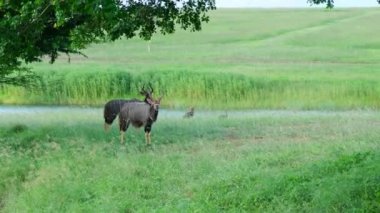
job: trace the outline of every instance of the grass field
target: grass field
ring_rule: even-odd
[[[205,25],[201,32],[192,33],[179,30],[173,35],[157,35],[149,42],[138,39],[122,40],[112,43],[93,45],[84,51],[88,59],[78,56],[72,56],[70,64],[64,56],[52,66],[46,62],[29,65],[42,76],[35,88],[22,89],[5,86],[0,87],[0,103],[9,104],[72,104],[101,105],[110,98],[122,97],[127,98],[138,97],[138,90],[143,83],[151,82],[158,93],[165,95],[163,105],[172,108],[186,108],[191,105],[200,108],[229,109],[380,109],[380,74],[378,68],[380,64],[380,38],[376,36],[380,29],[377,23],[380,15],[376,9],[339,9],[328,11],[321,9],[307,9],[249,10],[237,9],[235,10],[218,10],[211,13],[211,22]]]
[[[260,111],[230,112],[228,118],[219,118],[219,112],[199,112],[194,119],[183,120],[180,112],[163,111],[153,129],[153,147],[146,147],[142,130],[128,129],[126,147],[119,144],[118,132],[115,126],[109,134],[103,133],[101,109],[69,108],[56,108],[38,109],[29,108],[15,112],[0,113],[0,211],[9,212],[216,212],[224,211],[271,212],[378,212],[380,208],[380,113],[372,111],[325,112],[311,111]]]
[[[380,29],[378,22],[380,15],[376,9],[296,9],[250,10],[236,9],[211,12],[211,21],[201,32],[193,33],[180,30],[172,35],[157,35],[149,42],[136,39],[93,45],[83,52],[90,58],[72,56],[70,64],[63,55],[53,66],[46,62],[29,64],[41,76],[34,87],[22,88],[0,85],[0,201],[0,212],[380,212],[380,39],[377,35]],[[100,106],[111,98],[138,98],[140,87],[150,81],[157,95],[164,95],[158,121],[153,126],[151,147],[145,146],[143,130],[129,129],[126,136],[126,146],[120,145],[116,123],[108,134],[103,131],[102,109],[82,107],[86,105]],[[184,109],[191,106],[196,107],[195,118],[183,120]],[[5,104],[68,105],[81,105],[76,107],[68,106],[5,106]]]

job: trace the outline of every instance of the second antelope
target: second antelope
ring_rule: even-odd
[[[185,114],[183,117],[184,118],[190,118],[194,116],[194,107],[191,107]]]

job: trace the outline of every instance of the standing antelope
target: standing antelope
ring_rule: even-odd
[[[104,112],[105,126],[109,126],[113,121],[119,113],[120,142],[123,144],[124,142],[124,135],[130,124],[137,128],[144,126],[146,144],[150,146],[150,132],[153,124],[157,119],[158,113],[161,97],[156,100],[152,97],[153,89],[150,85],[150,90],[147,90],[143,87],[140,93],[145,96],[144,102],[136,99],[128,100],[114,100],[110,101],[105,105]]]

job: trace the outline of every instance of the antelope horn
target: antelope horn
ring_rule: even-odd
[[[154,91],[152,86],[151,83],[149,83],[150,93],[153,93]]]
[[[141,96],[142,95],[146,95],[147,91],[146,93],[145,85],[143,85],[140,91]]]

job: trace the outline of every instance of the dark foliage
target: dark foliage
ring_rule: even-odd
[[[0,5],[0,83],[22,85],[31,80],[30,71],[22,66],[22,64],[41,60],[43,56],[49,56],[51,64],[55,61],[60,53],[69,54],[81,54],[79,51],[91,43],[109,40],[114,40],[124,37],[130,38],[138,36],[146,40],[150,39],[154,33],[159,32],[165,34],[174,32],[176,23],[184,29],[195,31],[201,30],[201,23],[209,20],[206,12],[215,8],[215,0],[129,0],[125,1],[117,0],[90,0],[86,1],[68,0],[36,0],[30,1],[22,0],[18,1],[2,0]]]

